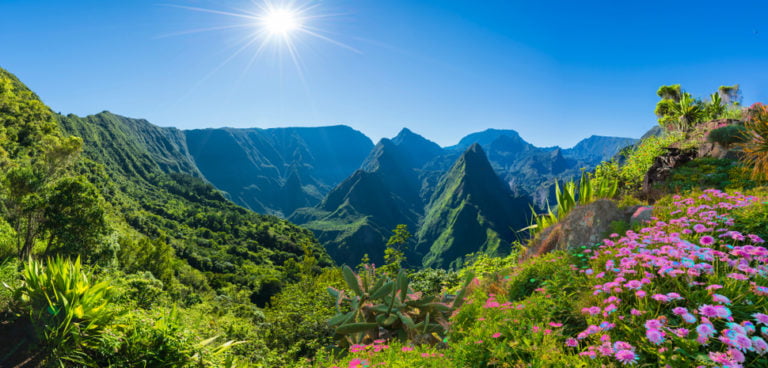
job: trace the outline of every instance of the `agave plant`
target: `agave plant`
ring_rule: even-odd
[[[328,321],[329,326],[335,327],[336,333],[345,337],[346,341],[351,344],[362,343],[363,341],[395,336],[403,340],[409,340],[418,343],[434,343],[447,330],[449,317],[463,303],[466,286],[472,278],[471,274],[456,295],[426,296],[419,292],[414,292],[409,286],[409,279],[402,268],[394,279],[387,277],[377,277],[372,267],[358,275],[347,266],[343,266],[342,271],[343,277],[352,294],[348,295],[346,291],[328,287],[329,293],[336,299],[337,314]]]
[[[537,214],[534,208],[531,206],[532,217],[531,224],[519,231],[529,231],[529,236],[534,237],[544,229],[555,224],[567,216],[576,205],[583,205],[591,203],[598,199],[604,198],[609,199],[615,197],[618,192],[618,186],[619,182],[618,178],[596,178],[588,173],[583,173],[579,183],[577,197],[577,188],[575,182],[571,181],[567,182],[562,190],[556,180],[555,185],[555,189],[557,205],[554,211],[547,203],[547,212],[543,214]]]
[[[37,329],[44,343],[59,357],[64,360],[79,360],[75,357],[82,354],[83,349],[94,348],[102,331],[110,324],[118,312],[109,306],[114,297],[114,290],[105,282],[92,282],[89,275],[82,269],[79,257],[73,262],[59,257],[48,260],[46,267],[40,262],[30,259],[24,266],[22,273],[22,283],[14,292],[15,299],[28,311],[30,320]]]

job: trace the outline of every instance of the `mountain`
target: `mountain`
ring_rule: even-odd
[[[579,161],[587,163],[591,165],[596,165],[605,160],[612,157],[622,149],[628,146],[635,144],[638,140],[629,138],[607,137],[593,135],[581,141],[572,148],[563,150],[564,156],[573,158]]]
[[[581,141],[572,148],[564,149],[557,147],[537,147],[523,140],[516,131],[508,130],[489,129],[482,132],[470,134],[462,139],[458,145],[446,149],[454,151],[478,142],[486,152],[493,168],[516,195],[532,195],[535,207],[544,209],[548,200],[554,200],[553,184],[555,180],[565,180],[578,177],[583,169],[589,170],[601,162],[612,159],[622,148],[633,145],[638,140],[630,138],[592,136]]]
[[[489,254],[497,255],[508,252],[509,246],[516,238],[515,230],[524,227],[526,220],[524,209],[531,199],[524,197],[515,198],[508,186],[503,183],[493,170],[481,146],[475,143],[466,150],[440,180],[435,191],[426,207],[424,218],[416,235],[418,240],[415,251],[419,253],[426,253],[421,263],[426,267],[460,267],[466,254],[479,251]]]
[[[497,176],[479,145],[473,144],[453,161],[447,170],[439,170],[437,163],[451,156],[434,143],[408,130],[404,130],[392,140],[382,139],[372,151],[361,168],[331,192],[319,206],[297,210],[289,219],[313,231],[335,260],[342,263],[357,264],[365,253],[377,264],[383,264],[383,250],[392,230],[399,224],[406,224],[414,236],[406,252],[409,263],[415,266],[449,267],[460,264],[463,256],[474,252],[503,253],[514,238],[514,229],[525,227],[524,213],[515,208],[527,208],[529,198],[515,198],[509,189]]]
[[[211,285],[218,288],[229,284],[248,289],[252,302],[262,305],[279,289],[285,277],[283,267],[289,260],[295,260],[309,250],[325,265],[331,264],[331,259],[310,232],[273,216],[261,215],[236,205],[225,198],[222,193],[204,180],[187,147],[185,134],[177,129],[156,127],[145,120],[126,118],[106,112],[85,117],[55,115],[62,134],[81,137],[83,141],[83,152],[76,170],[96,186],[108,204],[114,226],[121,231],[118,240],[120,248],[133,249],[139,244],[167,243],[181,261],[196,272],[175,266],[179,275],[199,272],[199,276],[184,276],[198,280],[196,286]],[[150,243],[133,239],[151,238]]]
[[[490,129],[466,136],[455,146],[444,148],[405,128],[393,139],[383,139],[374,147],[358,170],[334,189],[317,206],[298,209],[289,219],[313,231],[320,241],[337,262],[355,265],[365,253],[375,264],[382,264],[386,241],[397,224],[406,224],[414,234],[406,254],[411,265],[434,267],[458,267],[466,254],[480,251],[492,254],[504,253],[517,237],[515,231],[526,226],[530,203],[544,209],[548,200],[553,200],[553,180],[572,178],[580,174],[582,168],[591,168],[601,161],[609,159],[625,145],[634,143],[634,139],[593,136],[584,140],[571,149],[556,147],[537,147],[525,141],[513,130]]]
[[[373,146],[372,142],[361,133],[345,125],[313,128],[233,129],[233,128],[190,130],[184,132],[191,155],[204,177],[218,188],[226,192],[234,202],[257,212],[273,214],[284,217],[289,215],[297,208],[315,205],[335,186],[357,169]]]
[[[348,264],[357,264],[364,254],[368,254],[375,263],[382,264],[383,245],[391,234],[391,230],[399,224],[406,224],[412,229],[416,227],[423,213],[425,202],[421,195],[422,181],[419,168],[433,156],[441,153],[442,149],[434,143],[404,128],[394,139],[382,139],[371,151],[359,170],[355,171],[351,176],[331,191],[320,204],[313,208],[304,208],[298,210],[288,219],[313,231],[335,260]]]

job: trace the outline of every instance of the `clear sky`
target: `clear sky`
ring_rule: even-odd
[[[145,118],[158,125],[182,128],[307,126],[348,124],[374,139],[394,136],[404,126],[442,145],[454,145],[463,135],[488,128],[516,129],[527,140],[539,146],[559,145],[567,147],[592,134],[637,137],[654,125],[655,90],[662,84],[680,83],[695,96],[707,95],[723,84],[741,83],[745,103],[768,100],[768,1],[611,1],[335,0],[313,1],[293,0],[295,6],[312,6],[305,24],[336,43],[301,32],[291,33],[300,64],[298,69],[282,43],[271,43],[258,55],[258,42],[232,57],[261,28],[248,19],[187,9],[191,7],[238,13],[257,11],[260,1],[242,0],[73,0],[0,0],[0,66],[16,74],[56,111],[86,115],[106,110],[130,117]],[[217,28],[203,33],[188,31]]]

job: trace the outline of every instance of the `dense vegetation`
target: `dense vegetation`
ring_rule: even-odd
[[[6,288],[0,293],[0,309],[4,314],[3,334],[14,342],[1,350],[4,365],[29,351],[40,351],[34,358],[52,364],[57,361],[70,364],[132,366],[142,362],[165,361],[167,366],[185,365],[194,361],[226,361],[225,350],[241,356],[241,361],[294,360],[310,351],[305,341],[279,345],[261,343],[283,326],[276,316],[291,313],[291,307],[282,308],[292,297],[307,298],[314,295],[292,285],[310,277],[313,283],[335,285],[330,271],[321,270],[332,262],[310,233],[275,217],[258,215],[230,203],[219,191],[201,180],[178,143],[181,135],[154,127],[144,121],[126,119],[106,112],[84,118],[56,115],[12,75],[0,69],[0,233],[0,256]],[[330,308],[316,308],[317,315],[293,312],[297,319],[315,319],[320,326],[331,313]],[[271,301],[274,308],[260,309]],[[322,328],[312,333],[323,337]],[[76,256],[83,262],[72,266]],[[246,342],[220,345],[233,340]],[[12,271],[23,266],[21,275]],[[325,300],[324,290],[317,302]]]
[[[454,270],[414,268],[410,257],[428,243],[422,229],[413,235],[395,217],[379,235],[388,238],[377,268],[367,256],[350,258],[358,268],[335,267],[310,232],[274,217],[259,215],[231,204],[222,193],[201,179],[179,132],[106,113],[85,117],[55,115],[12,75],[0,69],[0,325],[0,365],[60,366],[171,367],[185,366],[352,367],[383,365],[394,367],[641,366],[763,366],[768,364],[768,250],[768,190],[766,186],[766,106],[739,107],[738,87],[722,87],[704,103],[673,85],[660,88],[657,110],[662,133],[647,138],[573,182],[557,185],[550,211],[534,218],[533,235],[565,217],[576,207],[601,198],[613,199],[621,206],[653,204],[653,218],[648,223],[620,224],[598,244],[573,244],[570,249],[530,258],[521,256],[526,246],[518,242],[503,258],[487,254],[509,245],[490,232],[443,233],[435,229],[433,238],[484,239],[486,253],[455,256]],[[498,234],[513,216],[505,207],[489,213],[488,192],[511,195],[496,186],[491,165],[479,146],[470,146],[446,175],[433,178],[438,189],[427,194],[425,223],[461,222],[464,211],[490,222]],[[699,157],[671,169],[667,180],[644,189],[644,176],[668,149],[699,150],[707,143],[722,148],[720,157]],[[363,199],[339,193],[348,210]],[[392,163],[381,158],[370,162],[388,174]],[[399,194],[424,196],[406,186]],[[442,211],[450,201],[457,201],[456,211]],[[450,262],[425,262],[443,267]],[[360,172],[358,180],[372,180]]]

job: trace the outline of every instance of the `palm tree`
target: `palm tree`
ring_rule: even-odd
[[[704,111],[699,101],[695,101],[689,93],[685,92],[682,95],[678,103],[672,106],[672,113],[677,119],[677,128],[682,131],[687,131],[701,120],[704,116]]]

